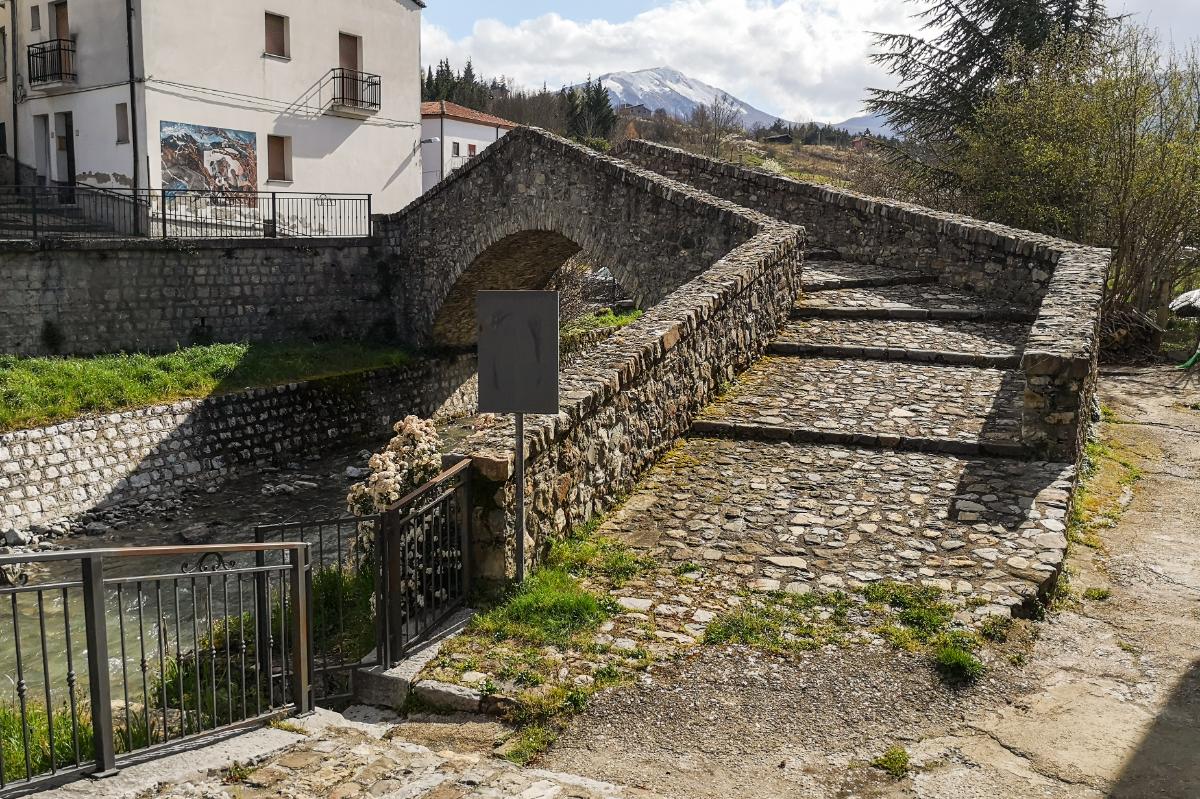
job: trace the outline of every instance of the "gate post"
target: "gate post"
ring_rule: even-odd
[[[312,709],[311,672],[311,645],[309,579],[310,575],[309,544],[300,544],[291,550],[291,592],[292,614],[291,624],[292,638],[292,661],[293,697],[298,715],[308,714]]]
[[[90,697],[93,731],[94,754],[96,763],[95,777],[107,777],[116,774],[113,724],[111,707],[106,608],[103,579],[103,556],[93,556],[82,559],[82,579]]]

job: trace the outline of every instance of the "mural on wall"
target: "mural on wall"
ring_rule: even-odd
[[[162,164],[162,187],[167,190],[254,191],[258,188],[256,133],[167,121],[161,121],[160,126],[160,137]]]

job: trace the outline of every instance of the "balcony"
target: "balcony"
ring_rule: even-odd
[[[73,84],[77,81],[76,64],[76,43],[69,39],[54,39],[29,45],[28,54],[30,83],[32,87],[50,87],[60,84]]]
[[[330,71],[330,81],[332,89],[332,109],[370,115],[380,110],[382,101],[382,81],[381,76],[338,67]]]

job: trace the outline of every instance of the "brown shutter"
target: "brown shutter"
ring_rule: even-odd
[[[288,56],[286,36],[286,21],[284,17],[270,13],[266,13],[265,18],[266,33],[265,52],[269,54],[284,57]]]
[[[288,179],[286,165],[286,140],[282,137],[268,135],[268,180],[286,181]]]

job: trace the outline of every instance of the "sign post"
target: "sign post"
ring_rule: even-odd
[[[559,410],[559,338],[560,324],[558,292],[528,291],[482,291],[477,294],[479,377],[479,409],[481,413],[514,414],[516,425],[516,580],[524,581],[526,566],[525,539],[525,463],[524,414],[556,414]]]

